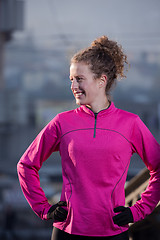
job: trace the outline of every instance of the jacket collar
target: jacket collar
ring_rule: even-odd
[[[109,114],[114,111],[116,110],[116,108],[113,102],[111,102],[108,108],[104,109],[103,109],[96,114],[99,116],[100,116],[104,115]],[[83,105],[79,107],[79,110],[86,112],[86,113],[91,115],[94,116],[95,116],[95,114],[91,109],[84,105]]]

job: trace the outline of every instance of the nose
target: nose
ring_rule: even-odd
[[[77,90],[78,88],[78,84],[76,80],[77,79],[73,79],[71,85],[71,90],[74,91],[72,90]]]

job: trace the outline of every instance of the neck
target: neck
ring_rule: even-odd
[[[94,113],[98,113],[100,111],[109,107],[110,103],[110,102],[107,98],[107,100],[98,104],[93,105],[95,104],[91,105],[86,105],[87,107],[91,109]]]

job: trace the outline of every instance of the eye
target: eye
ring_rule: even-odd
[[[78,77],[76,78],[77,82],[81,82],[83,79],[84,78]]]

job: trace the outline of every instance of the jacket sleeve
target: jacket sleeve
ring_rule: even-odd
[[[41,187],[39,177],[38,171],[39,171],[43,163],[54,151],[58,151],[59,147],[60,139],[60,128],[57,120],[58,114],[38,135],[25,152],[21,158],[17,165],[17,169],[20,185],[26,199],[33,210],[39,217],[43,219],[47,219],[47,213],[51,205],[49,204],[44,192]]]
[[[134,222],[136,222],[143,219],[152,212],[158,203],[160,199],[160,146],[144,123],[142,122],[138,116],[137,116],[136,120],[134,124],[131,139],[132,146],[133,148],[133,152],[136,152],[142,159],[149,170],[150,172],[150,176],[149,183],[146,189],[142,195],[141,194],[141,199],[139,200],[131,207],[130,208],[132,212],[134,220]]]

